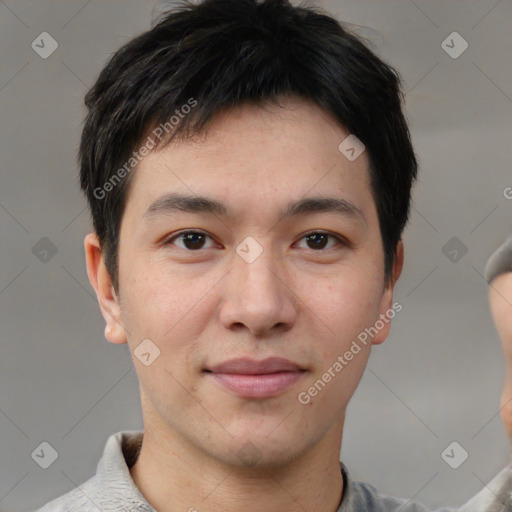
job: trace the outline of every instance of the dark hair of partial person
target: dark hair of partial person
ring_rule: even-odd
[[[97,233],[114,288],[118,292],[118,250],[120,226],[132,172],[100,199],[94,191],[102,187],[126,162],[154,128],[166,122],[193,97],[197,103],[160,144],[165,146],[176,137],[185,139],[206,132],[210,120],[219,111],[246,103],[262,106],[266,103],[277,103],[285,96],[297,96],[319,106],[334,115],[340,124],[364,143],[370,163],[369,171],[372,193],[378,214],[384,255],[385,281],[389,283],[397,244],[407,223],[410,211],[411,189],[417,173],[417,163],[402,107],[404,100],[401,77],[396,70],[376,55],[365,41],[317,6],[292,4],[286,0],[208,0],[198,3],[184,0],[161,16],[151,29],[132,39],[112,56],[85,97],[87,112],[79,150],[80,182],[91,210],[94,228]]]

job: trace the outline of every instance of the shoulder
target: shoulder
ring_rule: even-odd
[[[373,486],[367,483],[354,480],[353,485],[355,500],[359,508],[355,508],[356,512],[370,510],[374,512],[428,512],[421,504],[404,499],[385,495],[381,493]]]
[[[133,512],[153,512],[152,508],[147,502],[135,485],[130,475],[129,467],[137,458],[143,435],[143,431],[123,431],[110,435],[106,442],[103,454],[98,463],[96,474],[70,491],[54,499],[34,512],[98,512]]]
[[[347,504],[346,508],[340,508],[339,512],[365,512],[369,510],[373,512],[429,512],[427,508],[418,502],[384,495],[371,485],[360,481],[352,481],[348,476],[348,483]],[[441,507],[435,512],[499,512],[512,511],[512,461],[503,469],[473,497],[463,505],[457,508]]]
[[[95,481],[96,477],[94,476],[65,494],[47,503],[42,507],[36,510],[35,512],[70,512],[74,511],[87,512],[97,512],[97,507],[94,503],[94,495]]]
[[[341,461],[341,468],[345,486],[344,495],[341,505],[338,512],[365,512],[370,510],[373,512],[427,512],[427,509],[417,502],[385,495],[378,491],[373,485],[352,479],[345,464]]]

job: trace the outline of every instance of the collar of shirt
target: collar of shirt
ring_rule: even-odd
[[[135,462],[139,454],[143,437],[143,431],[122,431],[110,436],[107,441],[95,475],[85,482],[77,486],[66,494],[48,503],[35,512],[65,512],[78,510],[85,512],[157,512],[147,501],[135,484],[130,473],[130,468]],[[352,480],[345,465],[340,460],[340,468],[344,483],[343,496],[336,512],[428,512],[424,506],[410,500],[383,495],[376,488],[369,484]],[[439,508],[436,512],[512,512],[512,507],[512,461],[476,495],[460,508]],[[188,511],[197,510],[192,505]]]
[[[154,508],[149,504],[132,479],[129,469],[135,462],[140,451],[143,437],[143,431],[123,431],[112,435],[108,438],[103,455],[99,462],[95,478],[96,482],[95,504],[106,510],[148,512],[157,512]],[[352,480],[345,465],[340,460],[340,468],[343,478],[344,488],[341,502],[337,512],[358,512],[352,505],[355,505],[357,494]],[[115,509],[105,508],[112,504],[112,496],[118,497],[117,503],[119,507]]]

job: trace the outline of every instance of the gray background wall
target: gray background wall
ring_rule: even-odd
[[[405,234],[406,264],[395,296],[404,309],[394,320],[390,338],[372,353],[367,372],[349,408],[341,456],[355,478],[369,482],[385,493],[420,500],[432,507],[461,504],[482,488],[507,462],[509,450],[498,412],[504,364],[487,303],[487,292],[482,273],[487,258],[512,230],[512,202],[503,192],[512,185],[512,30],[512,2],[508,0],[335,0],[317,2],[371,41],[378,52],[400,71],[406,83],[408,116],[421,166],[411,222]],[[23,1],[0,1],[0,470],[0,511],[30,511],[92,476],[108,435],[116,431],[142,428],[137,380],[126,346],[112,346],[103,338],[103,322],[85,271],[82,239],[91,226],[78,186],[75,156],[80,132],[83,96],[110,54],[136,34],[148,28],[153,14],[164,2],[126,0]],[[470,454],[468,460],[454,471],[441,459],[441,452],[455,440]],[[40,468],[30,455],[45,440],[58,451],[58,459],[47,469]],[[47,32],[59,43],[55,52],[44,60],[30,46],[40,33]],[[457,58],[450,57],[440,45],[455,30],[470,46]],[[443,246],[455,236],[468,252],[457,261]],[[37,243],[49,253],[33,250]],[[454,52],[462,47],[454,40]]]

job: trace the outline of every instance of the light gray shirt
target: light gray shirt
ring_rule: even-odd
[[[37,512],[156,512],[139,490],[131,477],[129,469],[136,461],[142,444],[143,431],[122,431],[109,436],[102,456],[98,464],[96,474],[88,480],[67,493],[55,499],[36,511]],[[369,484],[352,480],[345,465],[340,461],[340,466],[344,482],[343,496],[337,512],[428,512],[427,508],[420,504],[404,499],[390,497],[382,494]],[[459,509],[443,508],[436,512],[512,512],[512,462],[496,475],[486,487]],[[200,505],[195,503],[196,509],[200,512]],[[194,511],[194,503],[189,510]]]

